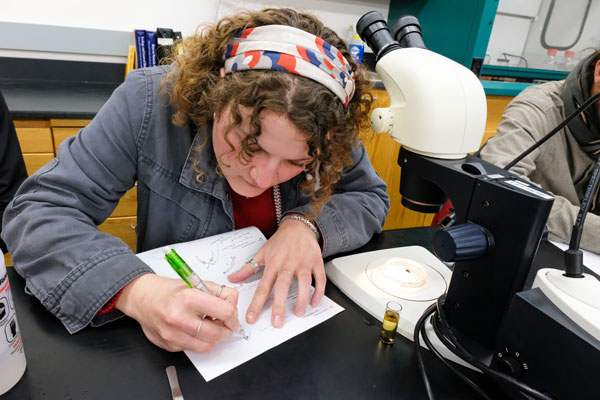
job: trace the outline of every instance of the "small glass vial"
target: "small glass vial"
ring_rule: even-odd
[[[386,308],[382,324],[382,328],[380,334],[380,339],[382,343],[392,345],[395,341],[395,337],[398,324],[402,307],[399,303],[394,301],[391,301],[386,304]]]

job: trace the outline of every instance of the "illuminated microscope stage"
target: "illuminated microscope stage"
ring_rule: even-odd
[[[363,253],[337,258],[326,264],[326,272],[329,279],[345,294],[374,317],[382,321],[387,301],[396,301],[402,305],[402,309],[397,331],[412,341],[414,326],[427,307],[446,291],[451,275],[450,269],[425,248],[418,246],[406,246]]]
[[[446,291],[451,277],[451,270],[430,252],[421,246],[406,246],[363,253],[337,258],[326,264],[326,273],[330,281],[352,300],[378,320],[382,321],[387,301],[396,301],[402,305],[397,332],[413,341],[413,334],[416,323],[427,307]],[[434,346],[447,358],[464,365],[471,367],[448,351],[435,336],[431,324],[426,322],[426,330]]]

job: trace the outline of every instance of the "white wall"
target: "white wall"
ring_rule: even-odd
[[[541,44],[541,35],[545,19],[549,9],[550,0],[500,0],[498,9],[487,50],[485,64],[502,65],[498,60],[504,58],[503,53],[515,54],[527,59],[529,68],[547,68],[544,64],[547,51]],[[546,38],[548,45],[563,46],[570,45],[577,36],[588,0],[556,0],[555,5],[547,31]],[[572,48],[579,60],[588,55],[595,49],[600,48],[600,31],[597,27],[597,23],[600,19],[600,1],[594,0],[591,4],[588,17],[580,39]],[[524,63],[515,57],[507,57],[510,61],[510,66],[516,66],[525,67]],[[563,56],[564,51],[559,51],[559,64]]]
[[[500,0],[487,49],[485,63],[493,65],[515,66],[526,67],[524,61],[516,56],[522,56],[532,23],[536,18],[539,12],[541,0]]]
[[[184,36],[193,34],[198,25],[209,22],[215,22],[219,16],[225,15],[240,7],[255,9],[267,6],[286,6],[313,12],[345,39],[349,25],[355,25],[357,20],[365,13],[372,10],[380,11],[387,19],[390,0],[273,0],[269,1],[193,0],[105,0],[97,2],[74,0],[3,0],[0,9],[0,23],[5,22],[36,24],[68,27],[87,28],[131,32],[135,29],[143,29],[154,30],[158,27],[169,27],[182,32]],[[4,50],[0,41],[0,56],[11,57],[48,58],[113,62],[124,62],[124,57],[98,56],[74,53],[58,53],[39,51]]]
[[[204,22],[214,20],[219,0],[112,0],[92,1],[70,0],[2,0],[0,16],[0,21],[30,23],[59,26],[101,29],[123,31],[131,31],[136,28],[143,29],[154,29],[158,26],[163,27],[173,27],[187,35],[193,33],[196,26]]]
[[[588,0],[557,0],[553,12],[547,31],[546,40],[549,46],[569,46],[576,38]],[[577,59],[582,59],[591,54],[593,50],[600,48],[600,31],[597,26],[600,19],[600,1],[592,0],[588,17],[580,39],[572,48]],[[523,56],[535,60],[540,60],[534,66],[540,67],[540,61],[544,59],[547,51],[540,45],[540,39],[545,17],[550,4],[550,0],[543,0],[540,10],[540,17],[535,20],[531,27],[530,34],[525,46]],[[559,51],[559,62],[564,52]]]

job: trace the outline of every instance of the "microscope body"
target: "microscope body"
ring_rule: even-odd
[[[595,398],[595,369],[600,362],[600,342],[563,312],[537,288],[525,287],[554,199],[552,195],[496,166],[468,154],[478,150],[484,131],[486,116],[486,99],[480,80],[465,67],[425,48],[416,17],[402,16],[394,25],[392,38],[383,17],[378,12],[369,12],[358,21],[357,30],[377,56],[376,69],[390,97],[390,108],[374,109],[371,118],[373,131],[389,134],[402,145],[398,158],[402,172],[400,188],[403,204],[412,210],[431,213],[439,212],[449,198],[454,209],[456,225],[436,233],[433,244],[437,256],[444,261],[454,261],[454,267],[442,309],[451,333],[470,354],[481,362],[559,398]],[[523,394],[505,389],[512,398],[523,398]]]
[[[489,364],[500,323],[507,310],[513,295],[522,289],[538,246],[554,199],[540,189],[500,168],[468,154],[479,148],[485,125],[486,113],[485,93],[477,77],[469,70],[451,60],[423,48],[404,48],[387,54],[378,61],[376,68],[391,99],[390,108],[374,110],[371,119],[374,130],[387,132],[402,145],[398,158],[402,172],[400,189],[403,204],[413,210],[423,212],[439,212],[449,197],[455,211],[457,224],[469,223],[473,226],[479,226],[481,244],[484,248],[468,257],[464,255],[443,261],[456,261],[444,307],[449,324],[468,342],[475,353],[484,355]],[[443,239],[435,252],[445,252]],[[473,239],[466,246],[472,246]]]
[[[374,131],[388,133],[402,145],[397,161],[402,171],[400,191],[403,204],[412,210],[431,213],[439,212],[449,197],[455,211],[457,224],[471,223],[465,227],[480,235],[477,239],[468,238],[465,244],[468,248],[479,242],[480,250],[455,248],[461,255],[449,257],[445,261],[456,261],[444,307],[449,324],[472,345],[468,346],[477,354],[484,354],[489,365],[500,323],[507,310],[513,295],[522,289],[541,238],[554,198],[536,187],[493,165],[468,154],[479,149],[487,116],[485,93],[478,78],[469,70],[455,62],[424,48],[410,47],[390,51],[378,59],[376,69],[391,99],[389,108],[373,110],[371,120]],[[435,248],[437,253],[449,251],[440,246],[462,246],[455,244],[444,243],[444,235]]]
[[[483,361],[489,364],[495,345],[497,332],[514,294],[522,290],[540,241],[554,198],[526,181],[520,179],[496,166],[470,155],[458,160],[445,160],[423,156],[402,148],[397,161],[402,169],[401,192],[403,196],[403,203],[412,208],[423,207],[427,196],[419,194],[425,188],[433,186],[450,199],[456,214],[456,228],[464,227],[460,237],[439,232],[434,239],[434,247],[437,255],[450,262],[455,262],[445,302],[443,306],[448,323],[463,340],[465,346],[475,354],[481,355]]]

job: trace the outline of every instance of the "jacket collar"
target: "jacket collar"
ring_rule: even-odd
[[[205,193],[225,201],[229,201],[229,187],[224,177],[220,176],[216,173],[217,162],[212,143],[212,125],[208,124],[204,129],[197,129],[197,131],[191,145],[179,179],[179,183],[190,189],[198,192]],[[204,174],[197,173],[196,170],[203,171]],[[197,160],[197,165],[194,169],[194,161]],[[205,146],[201,147],[206,140]]]

